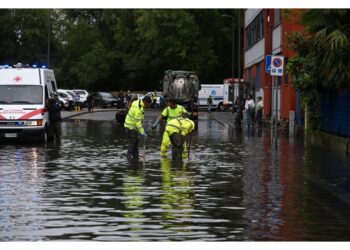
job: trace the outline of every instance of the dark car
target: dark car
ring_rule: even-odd
[[[111,107],[117,107],[117,106],[119,102],[119,98],[114,97],[111,93],[105,92],[96,92],[94,93],[93,94],[94,106],[101,106],[102,108]]]

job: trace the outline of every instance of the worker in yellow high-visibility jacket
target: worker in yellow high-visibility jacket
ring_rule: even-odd
[[[168,122],[165,129],[161,146],[161,150],[160,155],[165,157],[171,144],[173,149],[172,152],[172,159],[177,160],[181,159],[187,155],[184,154],[184,145],[186,141],[186,136],[190,133],[195,130],[195,123],[191,120],[187,118],[176,118]]]
[[[166,119],[167,119],[167,122],[171,121],[173,119],[179,118],[183,118],[184,116],[184,115],[188,114],[187,110],[182,106],[176,103],[175,100],[171,99],[169,101],[169,106],[165,108],[152,125],[152,129],[155,129],[158,125],[161,120]]]
[[[139,142],[138,135],[145,137],[147,136],[142,125],[142,121],[144,118],[144,108],[149,106],[152,101],[149,96],[145,96],[142,100],[140,99],[133,101],[131,105],[127,115],[125,119],[124,125],[127,135],[128,140],[127,145],[127,158],[130,160],[137,160],[139,156],[138,144]]]

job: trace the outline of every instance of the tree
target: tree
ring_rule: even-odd
[[[303,99],[308,108],[309,120],[311,132],[317,130],[320,124],[320,98],[322,94],[327,92],[341,89],[350,86],[350,61],[349,57],[350,53],[349,41],[350,37],[350,26],[348,22],[350,15],[350,10],[324,10],[319,9],[315,10],[309,10],[304,13],[302,17],[302,23],[307,30],[303,33],[297,32],[291,35],[289,39],[290,45],[298,54],[289,60],[288,65],[288,70],[291,74],[293,78],[293,83],[295,88],[302,91]]]

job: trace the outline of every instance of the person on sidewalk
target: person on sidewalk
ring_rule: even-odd
[[[210,94],[207,100],[208,110],[209,113],[211,113],[212,106],[213,102],[212,97]]]
[[[161,114],[160,114],[156,120],[152,125],[152,129],[155,129],[158,125],[161,120],[167,119],[167,122],[169,122],[174,119],[178,118],[182,118],[184,115],[188,114],[187,110],[182,106],[176,103],[174,99],[170,99],[169,102],[169,106],[165,108]]]
[[[249,94],[247,99],[245,103],[245,110],[244,110],[247,114],[247,124],[248,128],[251,127],[253,127],[253,123],[255,115],[255,104],[253,98],[254,97],[250,94]]]
[[[257,128],[262,128],[262,124],[263,110],[264,105],[263,104],[262,97],[260,96],[257,98],[258,102],[256,106],[256,114],[255,119],[257,126]]]
[[[57,93],[51,92],[50,95],[47,106],[50,125],[50,126],[53,132],[54,138],[57,142],[60,140],[61,136],[61,124],[62,120],[61,115],[61,105]]]
[[[88,94],[87,99],[88,112],[93,112],[93,103],[94,99],[92,95],[90,94]]]
[[[127,156],[128,160],[138,160],[139,156],[139,152],[138,145],[139,142],[138,135],[145,137],[147,136],[142,125],[142,121],[144,118],[144,108],[149,107],[152,101],[149,96],[145,96],[142,100],[140,99],[136,100],[131,103],[130,108],[127,115],[125,119],[124,125],[126,132],[128,141],[127,142]]]
[[[186,150],[184,153],[185,141],[186,143],[186,138],[195,128],[195,123],[191,120],[187,118],[175,118],[168,122],[165,128],[162,141],[160,154],[162,157],[166,157],[170,145],[172,145],[172,159],[176,161],[177,160],[181,160],[187,156]]]

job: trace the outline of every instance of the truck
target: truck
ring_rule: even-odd
[[[197,125],[198,119],[198,94],[201,87],[198,77],[196,73],[192,71],[174,70],[168,70],[164,72],[164,77],[162,81],[163,93],[164,98],[168,99],[173,99],[177,103],[185,107],[185,108],[190,114],[190,119],[194,120]]]
[[[21,63],[17,63],[14,67],[6,65],[0,67],[0,141],[27,138],[35,141],[46,142],[53,139],[53,131],[50,127],[50,123],[48,117],[48,112],[46,107],[50,93],[57,91],[56,81],[53,70],[45,68],[38,68],[35,64],[31,67],[23,67]]]
[[[230,84],[226,83],[227,84],[202,84],[198,95],[199,105],[200,107],[207,106],[207,100],[209,96],[210,95],[211,95],[213,104],[212,103],[212,107],[221,111],[223,111],[232,105],[232,102],[229,97]]]

